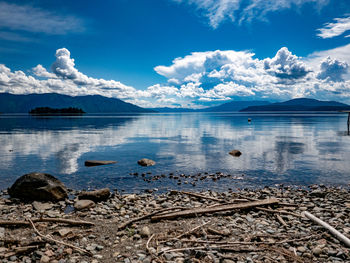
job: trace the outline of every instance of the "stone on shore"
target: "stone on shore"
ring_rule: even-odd
[[[49,174],[43,173],[29,173],[31,174],[26,174],[17,179],[13,185],[9,188],[8,192],[11,197],[20,199],[24,201],[32,200],[39,201],[51,201],[55,202],[58,201],[63,200],[68,197],[66,188],[63,183],[53,176]]]
[[[89,160],[85,161],[85,166],[91,167],[92,166],[96,166],[103,165],[114,164],[118,162],[114,161],[106,161],[92,160]]]
[[[95,202],[106,201],[110,196],[110,189],[108,188],[102,188],[104,189],[100,189],[92,191],[83,191],[79,194],[78,198],[80,199],[91,200]]]
[[[138,161],[138,163],[139,165],[144,166],[152,166],[156,164],[156,162],[150,159],[144,158]]]
[[[35,200],[32,204],[33,208],[38,211],[42,211],[51,209],[53,206],[53,204],[48,203],[44,203],[36,201]]]
[[[74,207],[77,210],[81,210],[91,208],[95,206],[95,202],[94,202],[91,200],[79,200],[75,202]]]
[[[151,236],[151,232],[148,226],[145,226],[141,228],[140,233],[141,237],[147,237]]]
[[[243,154],[238,150],[233,150],[228,153],[231,155],[237,157],[241,156]]]

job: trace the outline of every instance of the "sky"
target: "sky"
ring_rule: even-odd
[[[233,100],[256,100],[279,101],[303,97],[350,103],[350,0],[103,0],[98,2],[91,0],[64,0],[58,1],[36,0],[19,0],[0,1],[0,92],[7,92],[15,94],[48,93],[54,92],[73,96],[82,95],[98,95],[117,98],[144,107],[182,107],[199,108],[221,104]]]

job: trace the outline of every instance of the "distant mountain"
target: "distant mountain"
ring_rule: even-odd
[[[32,109],[38,107],[63,108],[68,108],[70,107],[79,108],[88,113],[115,113],[140,112],[138,113],[147,112],[153,112],[153,111],[139,107],[130,103],[127,103],[119,99],[113,98],[109,98],[98,95],[78,96],[75,97],[53,93],[40,94],[17,95],[6,93],[0,93],[0,112],[5,113],[27,113]]]
[[[196,110],[195,109],[183,108],[176,108],[164,107],[160,107],[158,108],[149,108],[149,110],[151,110],[162,113],[168,113],[185,112],[196,112]]]
[[[350,106],[346,104],[334,101],[321,101],[314,99],[302,98],[294,99],[283,102],[259,106],[252,106],[242,109],[241,112],[246,112],[267,111],[333,111],[346,110],[350,110]]]
[[[168,113],[183,112],[236,112],[249,106],[264,105],[270,104],[270,102],[266,101],[230,101],[232,102],[225,103],[217,106],[204,108],[202,109],[179,108],[171,108],[167,107],[159,108],[150,108],[150,110],[152,110],[163,113],[170,112]]]
[[[233,111],[231,112],[239,111],[247,107],[252,106],[254,106],[267,105],[271,103],[267,101],[232,101],[220,105],[199,110],[199,111],[206,112],[226,112]]]

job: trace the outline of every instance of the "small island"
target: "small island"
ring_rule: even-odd
[[[37,107],[29,111],[29,114],[34,115],[81,115],[85,113],[82,109],[78,108],[71,107],[67,108],[59,108],[41,107]]]

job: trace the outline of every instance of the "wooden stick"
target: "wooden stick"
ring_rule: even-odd
[[[36,223],[37,222],[50,222],[67,224],[72,225],[79,225],[94,226],[95,224],[91,222],[83,221],[77,221],[68,219],[54,218],[42,218],[38,219],[32,219],[32,222]],[[0,221],[0,225],[3,226],[12,226],[16,225],[17,226],[21,225],[25,226],[28,225],[30,226],[31,225],[29,222],[25,221]]]
[[[291,212],[280,210],[275,210],[266,208],[256,207],[255,209],[268,212],[275,213],[285,214],[292,215],[298,217],[302,217],[300,216],[302,215]]]
[[[193,228],[190,230],[176,237],[175,238],[175,239],[179,239],[189,234],[194,232],[199,229],[208,224],[210,221],[206,222],[200,225],[195,227],[196,228]]]
[[[172,190],[174,191],[191,196],[203,199],[207,199],[212,201],[221,202],[225,202],[224,200],[215,198],[213,197],[209,197],[201,194],[190,192],[180,191]]]
[[[203,214],[213,213],[220,212],[224,212],[237,209],[247,209],[252,208],[257,206],[261,206],[265,205],[274,204],[278,203],[278,200],[274,198],[270,198],[272,199],[268,199],[257,201],[241,203],[228,205],[222,205],[222,206],[207,208],[209,207],[199,208],[194,208],[194,209],[177,212],[169,213],[164,215],[160,215],[151,217],[151,221],[158,221],[164,219],[172,219],[180,217],[186,217],[195,216]]]
[[[288,226],[286,223],[279,214],[276,214],[276,217],[280,223],[284,226]]]
[[[46,236],[40,233],[35,226],[32,220],[28,218],[28,220],[36,233],[37,234],[41,237],[49,241],[50,242],[52,242],[64,245],[65,246],[71,247],[71,248],[80,252],[84,254],[88,254],[89,256],[93,256],[91,255],[93,254],[86,250],[70,244],[57,240],[54,239],[48,236]]]
[[[172,208],[167,208],[161,209],[145,215],[135,218],[132,219],[124,223],[119,226],[118,227],[118,231],[119,231],[125,228],[129,225],[135,222],[140,221],[144,219],[150,218],[151,217],[157,214],[159,214],[168,211],[178,209],[182,209],[182,210],[187,209],[189,208],[181,207],[170,207]]]
[[[306,211],[302,213],[308,218],[314,222],[324,227],[325,228],[339,240],[343,242],[346,246],[350,247],[350,239],[345,236],[338,231],[334,228],[325,222]]]
[[[231,234],[228,232],[220,231],[210,227],[208,227],[207,230],[209,233],[216,235],[227,236]]]
[[[0,254],[0,258],[7,258],[16,255],[22,254],[38,249],[38,246],[24,246],[22,247],[17,247],[13,248],[13,251],[6,251],[6,253]]]
[[[151,234],[151,236],[148,240],[146,244],[146,248],[148,252],[148,253],[152,255],[152,253],[151,253],[149,245],[151,241],[155,235],[154,233],[152,236]]]

